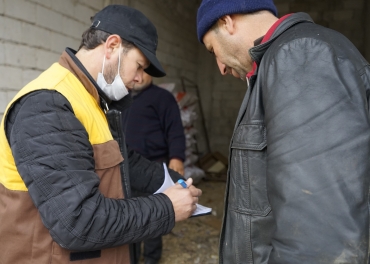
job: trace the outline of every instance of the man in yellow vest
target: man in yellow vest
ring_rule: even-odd
[[[130,198],[131,189],[153,193],[160,188],[164,180],[165,171],[161,164],[150,162],[126,147],[121,125],[121,112],[115,106],[128,106],[130,97],[125,96],[130,88],[141,81],[143,71],[160,78],[166,74],[156,58],[157,34],[154,26],[140,11],[121,5],[110,5],[98,12],[92,19],[92,26],[83,34],[80,49],[76,52],[68,47],[61,56],[60,60],[23,88],[8,105],[0,129],[0,248],[2,264],[26,263],[65,263],[114,264],[133,263],[131,243],[166,234],[174,227],[175,222],[187,219],[195,210],[201,191],[193,186],[191,178],[186,182],[188,189],[178,184],[159,194],[136,198]],[[175,179],[181,176],[170,170],[171,177]]]

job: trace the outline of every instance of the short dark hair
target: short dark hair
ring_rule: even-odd
[[[107,39],[111,34],[101,30],[98,30],[92,27],[91,27],[85,31],[82,35],[82,39],[80,45],[78,49],[79,50],[83,48],[89,50],[94,49],[98,46],[105,42],[106,42]],[[135,46],[134,44],[126,40],[121,38],[122,44],[124,48],[123,52],[125,53],[127,52]]]

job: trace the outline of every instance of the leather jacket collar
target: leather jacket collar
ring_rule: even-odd
[[[251,57],[257,64],[258,65],[261,61],[263,56],[266,51],[274,41],[277,38],[288,29],[293,26],[299,23],[305,22],[314,23],[310,16],[308,14],[300,12],[301,13],[295,13],[291,15],[280,24],[274,32],[270,39],[268,41],[258,45],[254,47],[249,50],[249,53]]]

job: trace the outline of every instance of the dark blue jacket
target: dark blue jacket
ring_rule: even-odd
[[[123,116],[123,121],[126,126],[126,141],[128,146],[148,159],[154,161],[163,161],[175,158],[185,161],[185,137],[178,105],[174,97],[169,91],[152,84],[133,97],[133,102],[127,114]]]

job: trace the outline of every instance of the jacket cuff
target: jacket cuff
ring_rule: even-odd
[[[173,170],[169,168],[168,167],[168,171],[170,176],[174,183],[175,183],[180,179],[186,180],[182,175]]]
[[[168,213],[168,219],[164,222],[168,225],[163,227],[165,232],[163,235],[170,233],[170,231],[174,228],[175,224],[175,214],[173,206],[171,201],[168,196],[162,193],[158,193],[160,194],[156,194],[155,196],[159,201],[161,203],[163,207],[165,207]]]

